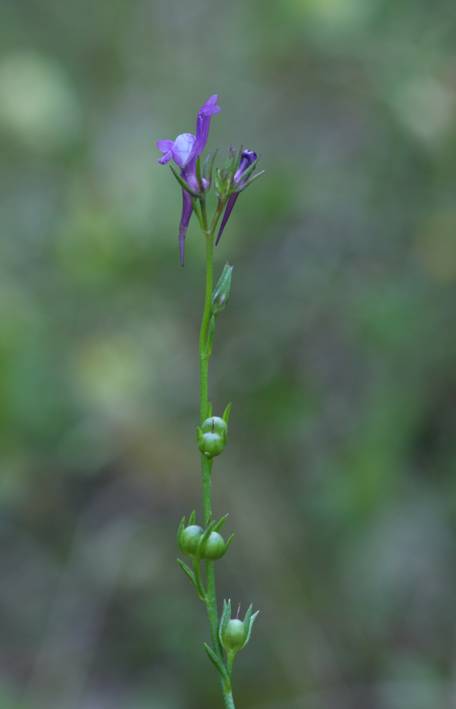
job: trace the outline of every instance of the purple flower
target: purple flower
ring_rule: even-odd
[[[244,187],[247,181],[248,177],[246,179],[245,172],[257,161],[257,155],[254,151],[246,149],[242,151],[239,166],[233,177],[233,185],[235,190],[228,198],[225,210],[215,243],[218,244],[222,235],[229,218],[234,207],[240,192]]]
[[[155,145],[164,155],[157,161],[161,164],[165,164],[172,160],[180,169],[182,178],[194,192],[200,192],[201,187],[205,189],[208,185],[204,179],[201,186],[198,181],[196,171],[197,160],[204,150],[207,142],[210,127],[211,117],[221,111],[218,102],[218,95],[212,95],[198,111],[196,125],[196,135],[189,133],[184,133],[177,136],[175,140],[158,140]],[[193,209],[192,199],[190,193],[182,188],[183,204],[179,229],[179,252],[181,266],[184,262],[184,252],[186,235]]]

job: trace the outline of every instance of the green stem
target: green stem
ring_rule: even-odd
[[[225,705],[226,709],[236,709],[232,692],[231,687],[227,688],[223,687],[223,693]]]
[[[201,199],[201,208],[206,244],[206,274],[204,303],[199,340],[200,378],[200,420],[201,424],[209,415],[209,405],[208,382],[210,353],[208,345],[208,339],[209,327],[212,309],[214,236],[216,221],[208,229],[205,203]],[[206,561],[206,568],[207,584],[205,598],[213,648],[223,662],[223,654],[220,648],[218,638],[218,614],[216,588],[215,569],[214,561]],[[212,461],[202,454],[201,459],[202,486],[204,522],[206,526],[212,520]],[[235,706],[230,683],[222,681],[222,689],[226,709],[235,709]]]
[[[206,232],[206,282],[203,315],[201,324],[199,344],[200,364],[200,417],[201,423],[207,418],[209,406],[208,391],[208,380],[209,354],[207,348],[207,337],[211,311],[211,302],[213,286],[213,234]],[[214,562],[207,562],[206,568],[207,572],[207,609],[211,630],[211,636],[215,652],[218,648],[217,637],[218,617],[216,595]],[[212,461],[202,454],[201,459],[204,523],[208,524],[212,517]]]
[[[228,652],[226,665],[228,672],[229,679],[222,684],[222,688],[225,704],[226,709],[235,709],[235,705],[233,695],[232,693],[231,678],[233,666],[234,655]]]

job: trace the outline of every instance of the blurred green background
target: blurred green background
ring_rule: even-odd
[[[199,466],[194,430],[197,418],[197,332],[203,289],[202,243],[194,223],[188,236],[186,268],[177,267],[179,190],[168,170],[157,165],[154,140],[193,130],[197,109],[209,95],[218,91],[223,112],[213,120],[209,148],[243,144],[258,151],[266,176],[242,195],[217,252],[217,270],[229,259],[235,266],[232,300],[218,327],[210,385],[216,409],[234,402],[230,443],[215,469],[215,508],[219,515],[229,510],[236,540],[219,569],[220,595],[262,609],[252,643],[237,660],[236,689],[240,709],[450,709],[456,706],[456,439],[455,296],[456,274],[456,15],[454,1],[334,0],[223,1],[131,0],[92,1],[2,0],[0,11],[1,238],[0,243],[0,709],[210,709],[222,706],[216,677],[201,647],[209,632],[203,609],[176,564],[175,532],[179,517],[199,504]]]

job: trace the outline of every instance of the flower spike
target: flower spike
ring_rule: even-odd
[[[182,203],[178,234],[179,260],[183,266],[186,236],[193,213],[198,221],[206,248],[206,279],[199,342],[200,385],[199,408],[200,414],[196,431],[196,439],[200,454],[202,479],[202,515],[199,525],[195,511],[181,519],[177,531],[177,546],[184,556],[176,562],[192,584],[198,597],[206,607],[209,617],[211,644],[203,643],[206,653],[220,676],[225,706],[234,708],[232,681],[233,664],[237,655],[248,643],[258,612],[254,613],[251,604],[242,618],[240,603],[236,614],[232,614],[231,600],[224,601],[221,618],[217,602],[216,579],[216,563],[226,555],[235,535],[224,532],[228,514],[215,518],[212,513],[212,482],[218,458],[224,450],[228,440],[231,403],[227,404],[221,415],[216,415],[209,398],[209,366],[218,319],[230,299],[233,267],[226,263],[214,287],[214,244],[219,242],[241,192],[263,173],[256,172],[257,154],[241,145],[238,149],[230,148],[224,165],[215,168],[216,151],[204,156],[213,116],[220,112],[218,97],[215,93],[197,111],[195,133],[181,133],[173,140],[157,140],[156,145],[161,154],[158,162],[162,165],[168,164],[181,189]],[[216,205],[206,198],[210,189],[215,193]]]

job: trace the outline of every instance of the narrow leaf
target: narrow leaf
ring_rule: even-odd
[[[215,332],[216,320],[214,315],[211,315],[208,328],[206,346],[206,351],[208,356],[210,357],[212,353],[213,344]]]
[[[228,673],[222,661],[214,651],[207,643],[203,643],[205,649],[207,653],[209,658],[216,668],[224,680],[229,680]]]
[[[193,572],[182,560],[178,558],[177,562],[180,567],[189,578],[192,582],[196,589],[196,581],[195,576]]]
[[[228,425],[231,413],[232,407],[232,402],[229,402],[225,408],[225,409],[222,416],[226,424]]]
[[[173,174],[180,185],[183,189],[187,191],[190,195],[196,198],[200,198],[200,194],[191,189],[189,185],[185,182],[172,165],[170,165],[170,168]]]
[[[193,558],[193,563],[195,583],[196,588],[199,598],[204,602],[206,602],[206,592],[201,578],[200,559]]]

